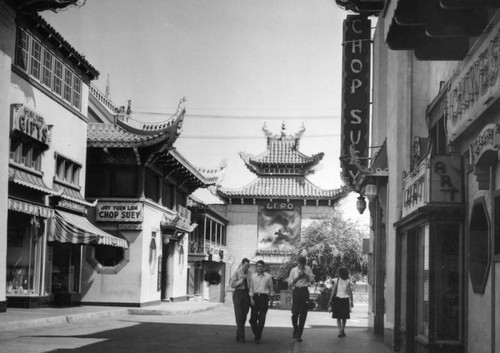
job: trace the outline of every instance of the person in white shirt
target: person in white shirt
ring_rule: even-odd
[[[351,286],[351,283],[347,269],[343,267],[340,267],[337,272],[339,276],[334,280],[334,284],[329,302],[329,306],[332,312],[332,318],[337,319],[337,325],[339,330],[338,337],[346,337],[345,328],[347,319],[350,319],[350,313],[353,306],[353,298]]]
[[[270,296],[274,296],[274,292],[272,276],[268,273],[264,272],[265,265],[264,261],[260,260],[256,263],[257,273],[252,274],[250,278],[250,288],[249,292],[250,296],[251,312],[250,324],[255,337],[254,340],[258,345],[260,343],[263,330],[269,305]]]
[[[302,342],[302,335],[308,312],[309,292],[308,287],[314,280],[314,276],[310,267],[306,265],[306,257],[299,257],[297,266],[292,269],[288,279],[289,287],[293,288],[292,297],[292,314],[293,336],[298,342]]]
[[[245,343],[245,324],[250,306],[249,287],[249,280],[252,273],[249,270],[250,261],[246,258],[243,258],[240,266],[236,271],[231,278],[230,283],[231,288],[234,288],[233,297],[233,303],[237,328],[236,333],[236,342]]]

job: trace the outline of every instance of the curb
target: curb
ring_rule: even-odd
[[[201,312],[207,311],[222,307],[224,304],[214,304],[214,305],[203,307],[187,309],[173,310],[152,309],[142,308],[131,308],[127,310],[130,315],[152,315],[167,316],[186,315]]]
[[[79,322],[106,317],[111,317],[120,315],[124,315],[128,313],[128,308],[114,310],[91,312],[93,313],[84,313],[49,317],[16,321],[4,323],[0,323],[0,332],[19,330],[29,328],[41,327],[51,325]]]
[[[143,315],[164,316],[169,315],[173,316],[178,315],[186,315],[211,310],[222,307],[223,303],[220,303],[208,306],[173,310],[138,308],[124,308],[73,314],[47,317],[22,320],[2,323],[0,321],[0,333],[3,332],[11,331],[61,324],[73,323],[123,315]]]

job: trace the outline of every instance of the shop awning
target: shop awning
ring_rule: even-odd
[[[16,169],[9,167],[9,181],[13,182],[13,183],[27,187],[47,194],[53,194],[53,190],[46,186],[41,176],[32,174],[22,170]]]
[[[49,241],[67,242],[77,244],[91,244],[115,246],[125,248],[129,248],[126,240],[117,237],[105,232],[98,228],[88,221],[85,217],[58,210],[55,211],[54,223],[49,235]]]

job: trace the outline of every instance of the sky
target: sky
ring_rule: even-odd
[[[237,152],[260,154],[266,150],[266,140],[262,129],[265,123],[269,131],[278,135],[284,122],[288,134],[295,134],[304,123],[305,129],[299,150],[308,155],[324,152],[325,156],[309,180],[323,189],[336,189],[342,186],[339,161],[340,141],[342,38],[342,22],[347,13],[336,6],[334,0],[88,0],[82,8],[72,7],[57,13],[48,11],[40,13],[100,74],[99,79],[91,82],[104,93],[109,76],[110,98],[118,105],[125,105],[130,98],[135,116],[144,121],[162,121],[174,113],[180,98],[186,97],[186,115],[181,135],[174,145],[195,167],[216,168],[224,159],[227,165],[223,187],[242,188],[256,178],[246,167]],[[213,202],[208,193],[201,192],[196,195],[208,202]],[[357,213],[353,205],[348,211]]]

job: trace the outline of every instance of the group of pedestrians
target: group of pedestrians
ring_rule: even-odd
[[[233,302],[237,329],[236,334],[236,342],[245,343],[245,325],[249,309],[251,313],[249,322],[254,336],[254,342],[258,345],[261,341],[270,299],[274,294],[273,281],[271,275],[265,271],[265,262],[259,259],[256,264],[256,273],[252,273],[249,269],[250,265],[249,259],[243,258],[239,267],[230,279],[230,286],[234,289],[233,296]],[[293,328],[292,337],[302,343],[302,336],[310,304],[310,300],[308,286],[314,282],[314,275],[311,268],[307,266],[305,257],[299,257],[297,265],[291,270],[288,280],[289,288],[293,288],[292,297],[291,319]],[[332,314],[332,318],[337,319],[337,325],[339,330],[338,337],[346,337],[345,330],[346,322],[350,317],[350,313],[353,306],[353,299],[350,280],[347,269],[341,267],[338,271],[338,276],[334,282],[328,306],[329,310]]]

